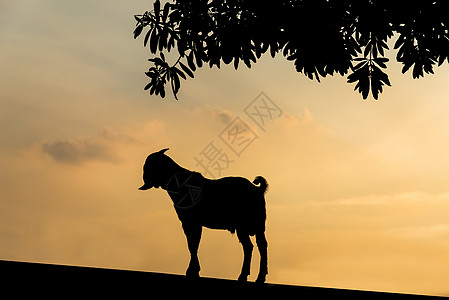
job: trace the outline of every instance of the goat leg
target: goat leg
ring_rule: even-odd
[[[262,232],[256,234],[256,241],[257,245],[260,255],[260,265],[259,272],[258,276],[256,280],[257,283],[264,283],[266,279],[266,275],[268,274],[267,249],[267,240],[266,240],[264,232]]]
[[[188,247],[190,254],[190,262],[186,272],[186,277],[199,277],[200,266],[198,256],[198,250],[202,232],[202,226],[198,225],[191,225],[183,223],[183,228],[187,239]]]
[[[252,256],[253,245],[251,242],[249,234],[241,232],[242,231],[237,230],[237,235],[241,244],[242,244],[243,249],[244,253],[244,258],[241,272],[239,276],[238,281],[245,282],[247,281],[247,277],[250,273],[250,268]]]

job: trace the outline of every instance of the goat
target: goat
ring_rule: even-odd
[[[264,196],[268,187],[267,181],[263,177],[259,176],[251,183],[248,179],[240,177],[225,177],[214,180],[203,177],[200,173],[187,170],[176,163],[164,153],[169,149],[167,148],[151,154],[147,157],[143,169],[143,178],[144,184],[138,190],[146,190],[159,187],[167,191],[173,202],[175,210],[185,233],[190,254],[190,262],[186,272],[186,277],[199,277],[200,266],[197,254],[203,226],[208,228],[215,229],[227,230],[233,233],[237,232],[237,237],[242,245],[244,254],[243,265],[238,280],[245,283],[249,274],[253,247],[250,237],[256,235],[256,242],[260,255],[260,265],[259,272],[256,282],[263,283],[268,273],[267,260],[267,241],[265,235],[266,209]]]

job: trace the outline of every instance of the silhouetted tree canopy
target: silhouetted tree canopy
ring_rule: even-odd
[[[205,65],[212,67],[232,63],[236,70],[242,63],[249,68],[267,51],[273,57],[279,52],[288,60],[293,62],[295,69],[310,78],[318,80],[322,77],[336,73],[347,76],[347,83],[355,83],[355,87],[366,100],[370,91],[376,100],[385,85],[391,86],[385,70],[389,59],[384,55],[388,46],[387,42],[394,34],[398,37],[394,45],[397,50],[396,60],[403,64],[402,73],[412,70],[412,78],[418,78],[427,73],[433,73],[434,66],[449,60],[449,38],[448,34],[449,0],[424,0],[420,1],[400,0],[281,0],[269,1],[247,0],[177,0],[163,4],[158,0],[153,3],[153,10],[135,16],[137,23],[134,32],[134,39],[144,33],[144,47],[148,46],[151,52],[158,55],[148,60],[153,64],[146,73],[151,80],[145,87],[150,93],[165,97],[165,84],[170,83],[175,99],[180,87],[180,78],[194,77],[195,70]],[[170,65],[163,54],[175,49],[179,54],[178,60]]]

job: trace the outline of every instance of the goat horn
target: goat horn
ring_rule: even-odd
[[[166,149],[163,149],[159,151],[158,152],[158,153],[163,154],[168,150],[170,149],[168,148],[164,148]]]

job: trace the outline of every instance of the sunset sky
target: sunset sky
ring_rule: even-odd
[[[150,54],[142,39],[133,40],[134,16],[151,8],[151,1],[15,0],[0,3],[0,259],[118,268],[184,274],[189,258],[185,237],[167,193],[162,190],[137,191],[142,182],[142,166],[147,154],[169,147],[167,154],[186,169],[202,171],[195,160],[211,142],[233,161],[221,175],[247,177],[264,176],[270,185],[267,195],[267,237],[269,245],[269,282],[290,284],[440,295],[449,295],[449,71],[447,63],[423,78],[414,81],[410,73],[401,75],[401,65],[394,60],[397,51],[389,50],[388,72],[392,86],[386,88],[377,102],[371,97],[365,100],[340,76],[328,77],[318,83],[295,71],[293,64],[280,56],[273,59],[267,54],[251,69],[225,66],[220,69],[204,67],[195,73],[195,79],[183,80],[178,102],[168,93],[165,99],[149,95],[143,90],[148,78],[144,75]],[[236,237],[228,232],[204,229],[199,252],[202,276],[237,279],[244,254]],[[238,116],[258,137],[237,156],[219,136]],[[265,123],[264,131],[245,113],[245,108],[263,92],[283,112]],[[255,252],[250,280],[255,280],[258,270],[258,256]]]

